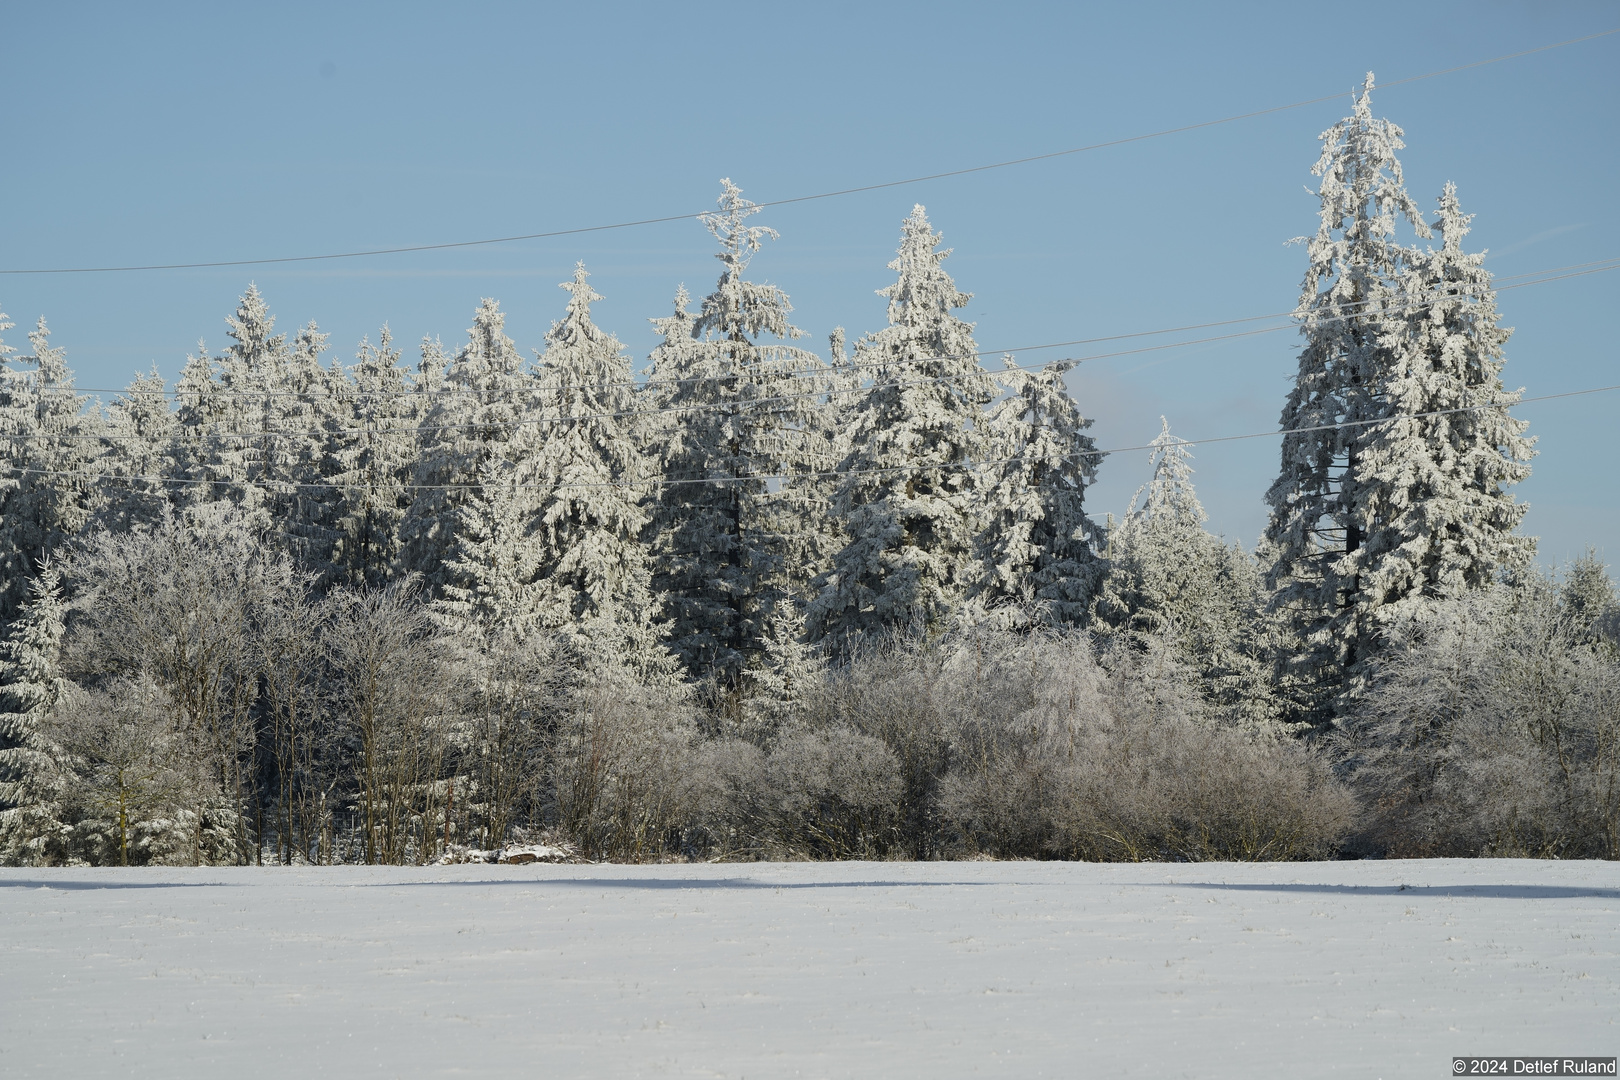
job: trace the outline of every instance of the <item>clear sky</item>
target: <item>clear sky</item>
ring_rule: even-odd
[[[838,324],[855,336],[883,325],[882,287],[904,215],[920,201],[956,253],[949,261],[984,349],[1018,349],[1023,364],[1164,340],[1028,352],[1026,346],[1282,312],[1294,305],[1305,256],[1285,240],[1314,230],[1316,135],[1348,111],[1351,90],[1369,69],[1390,81],[1620,27],[1620,3],[960,4],[0,4],[0,269],[261,258],[501,236],[695,212],[711,206],[725,175],[759,202],[949,170],[1162,130],[1338,92],[1332,101],[1075,156],[766,210],[757,220],[782,233],[755,261],[752,275],[787,289],[813,348]],[[315,319],[344,358],[386,321],[409,356],[424,333],[458,346],[480,297],[498,297],[518,345],[532,350],[565,303],[557,284],[583,258],[604,297],[594,314],[641,357],[679,282],[701,296],[719,271],[703,227],[687,221],[503,245],[332,262],[104,275],[0,275],[0,307],[14,319],[13,347],[43,313],[85,387],[119,387],[152,364],[171,379],[201,336],[218,352],[235,298],[255,280],[286,331]],[[1493,271],[1504,277],[1620,256],[1617,190],[1620,34],[1375,92],[1373,110],[1405,127],[1407,185],[1426,207],[1452,179]],[[1070,377],[1102,447],[1136,446],[1156,434],[1160,414],[1189,439],[1273,429],[1294,367],[1297,339],[1287,331],[1085,363]],[[1561,562],[1591,543],[1613,556],[1620,523],[1620,473],[1613,460],[1619,392],[1521,407],[1541,441],[1533,478],[1520,488],[1545,563]],[[1613,325],[1620,269],[1502,292],[1511,383],[1537,395],[1620,382]],[[1200,447],[1197,480],[1214,529],[1250,544],[1261,530],[1278,439]],[[1120,513],[1149,470],[1146,453],[1105,460],[1092,511]]]

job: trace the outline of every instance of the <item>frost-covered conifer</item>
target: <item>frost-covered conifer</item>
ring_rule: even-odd
[[[60,656],[66,621],[65,603],[59,573],[48,563],[31,582],[32,595],[0,648],[0,694],[5,700],[4,712],[0,714],[0,865],[61,865],[68,857],[71,829],[64,819],[65,751],[51,738],[47,719],[70,686],[61,673]]]
[[[1290,615],[1308,651],[1290,662],[1303,670],[1294,674],[1330,692],[1344,666],[1356,664],[1369,653],[1375,632],[1365,616],[1383,597],[1366,595],[1361,550],[1378,524],[1378,481],[1365,472],[1366,451],[1377,422],[1393,412],[1384,391],[1400,359],[1406,330],[1401,281],[1413,263],[1413,252],[1396,242],[1397,221],[1403,216],[1421,236],[1429,233],[1417,206],[1405,190],[1396,151],[1403,147],[1400,127],[1370,114],[1371,73],[1351,115],[1321,134],[1322,153],[1313,171],[1321,177],[1319,229],[1307,243],[1308,263],[1297,312],[1305,340],[1295,384],[1281,416],[1282,428],[1296,432],[1283,437],[1280,475],[1266,495],[1272,511],[1266,534],[1278,558],[1271,572],[1278,588],[1274,603]]]
[[[476,312],[468,343],[453,357],[442,385],[426,395],[432,402],[419,428],[417,460],[412,482],[418,486],[402,526],[402,569],[421,574],[435,589],[448,583],[448,559],[454,548],[461,508],[466,505],[493,461],[495,475],[504,475],[500,463],[509,465],[528,455],[541,436],[535,380],[511,339],[504,332],[505,316],[494,299],[484,299]],[[527,489],[513,489],[500,497],[520,500],[528,497]],[[511,512],[525,518],[532,508],[519,506]],[[424,375],[433,360],[424,348]]]
[[[220,357],[210,359],[200,342],[198,355],[189,357],[176,390],[180,402],[176,458],[191,505],[224,499],[241,508],[300,563],[325,574],[335,533],[331,520],[331,493],[322,486],[329,477],[328,457],[335,418],[332,376],[319,364],[326,337],[311,323],[299,331],[290,347],[284,334],[274,334],[275,321],[261,293],[251,283],[226,323],[231,343]]]
[[[1171,433],[1167,421],[1161,418],[1162,430],[1152,443],[1153,476],[1133,497],[1129,512],[1109,536],[1109,564],[1092,608],[1093,627],[1106,635],[1122,634],[1138,645],[1150,639],[1168,639],[1181,661],[1200,674],[1200,684],[1219,717],[1253,731],[1275,731],[1279,712],[1262,643],[1267,626],[1259,617],[1264,589],[1257,560],[1205,530],[1206,515],[1193,485],[1188,444]]]
[[[1033,601],[1046,609],[1047,617],[1063,623],[1078,623],[1084,619],[1103,566],[1094,549],[1100,531],[1084,511],[1085,488],[1094,481],[1100,460],[1093,438],[1083,433],[1091,424],[1065,389],[1064,376],[1074,362],[1057,362],[1034,373],[1015,368],[1007,357],[1008,396],[993,409],[988,420],[991,463],[985,468],[984,527],[978,538],[979,578],[971,593],[982,603]]]
[[[808,613],[813,637],[834,639],[886,627],[936,624],[961,598],[972,573],[973,540],[979,529],[972,465],[985,449],[982,410],[995,398],[994,383],[979,363],[971,325],[950,314],[972,298],[958,289],[941,264],[950,252],[937,249],[938,239],[919,204],[904,223],[898,258],[888,266],[899,273],[897,282],[879,292],[888,299],[889,326],[858,341],[854,362],[873,379],[850,417],[851,446],[840,467],[846,474],[836,501],[847,538]]]
[[[534,454],[520,462],[518,476],[536,489],[537,605],[541,625],[571,633],[607,633],[610,639],[590,642],[593,647],[623,654],[630,638],[646,637],[620,621],[648,622],[652,614],[650,576],[641,536],[648,515],[642,505],[647,471],[639,443],[639,424],[630,361],[619,341],[592,323],[589,305],[602,298],[586,283],[587,273],[580,263],[571,281],[561,285],[571,296],[563,319],[553,324],[538,364],[547,435]]]
[[[255,284],[250,284],[232,316],[226,319],[231,345],[210,363],[205,355],[190,359],[182,375],[180,389],[183,402],[197,406],[182,410],[182,426],[196,429],[195,444],[191,449],[193,479],[208,481],[191,487],[192,503],[228,499],[268,527],[271,522],[267,507],[275,482],[283,478],[288,462],[275,411],[278,404],[269,392],[280,389],[280,376],[288,361],[285,334],[273,334],[275,321]]]
[[[329,338],[311,321],[296,334],[279,381],[268,394],[284,446],[285,465],[272,508],[280,527],[280,537],[297,564],[329,585],[347,576],[334,560],[343,535],[342,520],[346,512],[342,490],[333,484],[344,448],[354,436],[348,380],[340,362],[323,365],[321,359]]]
[[[149,373],[137,375],[121,395],[106,407],[103,428],[105,447],[96,469],[104,476],[96,519],[112,531],[124,531],[138,524],[149,524],[157,520],[169,499],[166,481],[174,469],[174,439],[177,429],[177,416],[169,407],[166,384],[154,367]]]
[[[474,488],[461,497],[452,548],[444,563],[442,596],[431,605],[437,621],[447,629],[481,640],[485,634],[498,633],[517,640],[540,628],[538,570],[540,563],[539,544],[530,529],[534,497],[519,485],[516,466],[498,457],[489,457],[482,465]]]
[[[1508,414],[1520,395],[1503,388],[1503,346],[1512,331],[1499,327],[1494,294],[1481,254],[1466,254],[1460,246],[1470,219],[1460,212],[1453,185],[1447,185],[1435,224],[1443,244],[1415,257],[1401,279],[1405,314],[1385,342],[1392,355],[1374,389],[1389,420],[1359,433],[1357,499],[1352,520],[1363,542],[1336,562],[1334,574],[1355,584],[1330,626],[1335,634],[1354,634],[1363,654],[1408,610],[1490,585],[1502,570],[1528,567],[1535,540],[1514,534],[1527,508],[1503,489],[1528,477],[1533,441],[1522,434],[1528,425]]]
[[[410,501],[407,486],[415,459],[415,422],[418,408],[387,325],[382,327],[377,346],[362,339],[343,397],[346,431],[335,447],[333,483],[341,494],[341,512],[336,524],[339,534],[333,556],[343,579],[351,585],[379,586],[388,579],[400,554],[400,528]]]
[[[743,735],[756,741],[769,741],[781,733],[783,727],[792,721],[823,677],[827,666],[827,654],[806,641],[802,604],[793,594],[783,594],[777,598],[766,619],[763,654],[748,669],[741,713]]]
[[[13,617],[27,596],[28,583],[51,552],[83,529],[92,511],[96,490],[90,467],[94,452],[94,420],[83,413],[85,398],[74,391],[73,378],[62,349],[50,345],[48,328],[42,317],[29,337],[33,353],[12,361],[0,345],[0,510],[0,622]],[[11,326],[0,315],[0,329]]]
[[[665,339],[654,355],[650,391],[665,420],[659,446],[664,476],[653,519],[654,585],[672,622],[671,645],[688,667],[736,686],[740,671],[762,655],[766,616],[775,600],[808,572],[806,541],[815,512],[815,483],[806,475],[826,466],[815,435],[815,405],[826,388],[822,363],[811,352],[780,343],[802,335],[787,319],[792,307],[782,289],[744,279],[750,259],[775,231],[745,223],[759,209],[725,179],[719,213],[704,215],[704,222],[719,243],[723,274],[695,317],[685,314],[683,290],[674,317],[656,322]]]

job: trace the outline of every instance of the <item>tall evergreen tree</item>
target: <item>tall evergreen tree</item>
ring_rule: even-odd
[[[1271,572],[1278,588],[1274,601],[1292,623],[1306,650],[1289,661],[1293,677],[1318,688],[1318,702],[1336,686],[1343,671],[1369,656],[1376,631],[1367,614],[1385,599],[1376,588],[1369,593],[1364,551],[1372,533],[1383,528],[1379,479],[1367,472],[1367,453],[1379,422],[1394,412],[1385,391],[1400,360],[1405,327],[1401,281],[1413,263],[1413,252],[1396,242],[1396,226],[1403,216],[1422,236],[1429,230],[1405,188],[1396,152],[1404,147],[1399,126],[1370,114],[1371,72],[1350,116],[1321,134],[1322,153],[1313,171],[1321,177],[1319,229],[1307,243],[1308,263],[1297,312],[1305,342],[1294,387],[1281,416],[1284,435],[1280,474],[1266,495],[1272,510],[1266,534],[1277,560]]]
[[[980,531],[972,466],[987,446],[982,411],[996,397],[993,381],[979,363],[971,325],[951,314],[970,300],[942,268],[950,250],[941,250],[920,204],[904,222],[898,258],[890,264],[899,280],[879,293],[888,299],[889,326],[857,342],[855,363],[872,377],[851,420],[851,446],[840,467],[846,474],[836,500],[847,538],[810,609],[811,633],[816,638],[835,638],[887,627],[936,624],[961,598],[971,579],[974,536]]]
[[[33,352],[14,361],[0,351],[0,512],[0,622],[13,618],[27,596],[28,583],[52,551],[77,534],[90,518],[97,489],[91,473],[95,436],[93,419],[84,413],[85,398],[77,393],[62,349],[50,345],[48,327],[42,317],[29,337]]]
[[[655,354],[650,390],[666,421],[660,447],[664,476],[653,521],[655,584],[672,624],[672,647],[692,671],[713,672],[727,686],[738,686],[741,671],[763,654],[767,613],[803,570],[801,542],[814,506],[812,477],[820,461],[814,451],[814,405],[826,388],[818,357],[784,342],[802,335],[787,319],[792,307],[782,289],[744,278],[750,259],[775,232],[745,222],[760,209],[725,179],[717,213],[703,216],[704,223],[719,243],[723,274],[695,317],[688,316],[679,297],[675,316],[657,323],[666,340]]]
[[[1375,640],[1410,610],[1490,585],[1503,569],[1526,569],[1534,552],[1534,539],[1515,534],[1527,508],[1503,489],[1528,477],[1533,440],[1523,436],[1528,423],[1513,418],[1508,410],[1521,396],[1502,385],[1503,347],[1512,331],[1501,327],[1483,254],[1466,254],[1460,246],[1471,219],[1460,211],[1453,185],[1446,185],[1435,225],[1443,244],[1415,257],[1402,276],[1403,313],[1389,342],[1393,353],[1376,389],[1389,420],[1366,428],[1359,446],[1362,545],[1346,556],[1341,572],[1357,582],[1354,603],[1341,610],[1338,627]]]
[[[341,495],[334,559],[342,578],[350,584],[377,586],[388,580],[400,555],[400,528],[410,503],[408,487],[415,458],[415,424],[418,408],[387,325],[383,326],[377,346],[363,339],[344,391],[347,431],[337,445],[332,481]]]
[[[1188,444],[1172,434],[1163,417],[1161,432],[1152,442],[1153,478],[1136,492],[1126,515],[1109,536],[1107,573],[1094,599],[1092,625],[1098,632],[1122,635],[1141,648],[1158,639],[1167,640],[1181,661],[1200,675],[1200,685],[1218,717],[1252,731],[1276,731],[1281,709],[1272,688],[1265,646],[1267,625],[1261,618],[1264,592],[1259,563],[1235,545],[1230,545],[1205,530],[1206,514],[1196,493]]]
[[[315,574],[324,586],[346,579],[346,569],[335,562],[344,533],[342,521],[346,511],[342,489],[334,483],[346,449],[355,434],[350,414],[350,385],[340,360],[322,365],[328,338],[312,320],[296,334],[283,370],[267,383],[267,398],[283,447],[284,463],[271,509],[278,523],[281,540],[298,565]]]
[[[1048,619],[1076,625],[1084,619],[1103,567],[1094,547],[1101,534],[1084,510],[1085,489],[1095,481],[1100,459],[1094,440],[1083,432],[1092,425],[1064,386],[1064,375],[1075,366],[1073,361],[1053,362],[1037,373],[1014,368],[1010,356],[1003,376],[1010,392],[989,414],[991,463],[985,469],[985,526],[978,538],[979,576],[971,592],[982,603],[1031,601],[1045,607]]]
[[[402,569],[419,573],[435,588],[445,586],[462,507],[474,497],[492,462],[510,465],[528,455],[541,436],[536,381],[504,329],[505,315],[495,300],[485,298],[477,310],[467,344],[453,357],[442,385],[425,395],[431,403],[419,428],[417,460],[413,476],[416,491],[402,526]],[[501,498],[529,499],[528,489],[514,488]],[[512,511],[526,518],[532,511],[532,505]],[[424,369],[433,362],[424,350]],[[506,475],[497,466],[492,475]]]
[[[646,640],[652,608],[649,567],[641,538],[648,516],[642,504],[648,471],[641,452],[637,406],[630,360],[619,341],[593,324],[589,305],[603,298],[588,285],[583,262],[563,287],[570,295],[564,318],[553,324],[538,362],[547,438],[520,465],[519,476],[537,491],[538,510],[533,527],[538,534],[537,601],[542,625],[587,634],[607,633],[611,639],[591,643],[622,655],[632,639]]]
[[[173,475],[177,416],[169,406],[166,383],[153,367],[149,373],[137,375],[121,395],[106,407],[103,427],[105,446],[96,468],[105,478],[97,512],[98,520],[114,531],[124,531],[138,524],[150,524],[160,517],[169,499],[167,478]]]

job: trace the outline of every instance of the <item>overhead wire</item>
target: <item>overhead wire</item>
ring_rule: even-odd
[[[96,274],[219,268],[313,262],[478,247],[624,229],[700,218],[710,210],[604,224],[472,240],[398,246],[312,255],[139,265],[0,269],[0,275]],[[1342,91],[1290,103],[1126,137],[985,164],[887,181],[756,203],[761,208],[809,202],[1029,164],[1194,131],[1278,113],[1342,98]],[[1582,43],[1620,33],[1619,27],[1583,36],[1413,76],[1372,84],[1375,90],[1404,85]]]
[[[454,388],[383,390],[346,389],[338,394],[291,390],[251,389],[212,386],[204,391],[189,391],[167,386],[160,390],[136,390],[133,385],[123,388],[56,386],[34,388],[33,393],[56,392],[87,395],[105,393],[124,397],[161,395],[168,400],[292,397],[307,401],[334,399],[346,402],[466,396],[490,399],[512,395],[533,397],[563,390],[627,388],[647,388],[649,379],[634,379],[492,389]],[[907,358],[889,358],[879,362],[835,364],[827,363],[815,368],[769,369],[769,377],[811,376],[824,379],[836,374],[950,360],[1002,356],[1053,348],[1138,338],[1280,318],[1300,319],[1304,315],[1298,308],[1288,311],[1167,328],[998,349]],[[1518,284],[1491,286],[1495,292],[1620,269],[1620,256],[1496,278],[1495,282],[1514,281]],[[1059,362],[1080,363],[1271,333],[1296,327],[1297,321],[1270,327],[1068,359]],[[1450,299],[1467,298],[1469,294],[1448,293],[1432,301],[1381,309],[1388,314],[1411,313]],[[744,373],[657,380],[665,387],[712,382],[720,378],[741,378]],[[916,384],[1000,375],[999,371],[982,371],[917,380]],[[1352,320],[1359,312],[1315,318],[1316,325]],[[1006,365],[1000,371],[1040,371],[1047,365]],[[628,413],[576,414],[576,418],[611,418]],[[637,410],[652,413],[682,411],[695,406],[679,406],[660,410]],[[1371,300],[1337,306],[1339,310],[1378,303]],[[909,385],[893,382],[861,387]],[[694,344],[711,344],[695,338]]]
[[[161,485],[212,485],[224,488],[254,488],[276,492],[284,489],[353,491],[379,488],[386,491],[453,490],[483,491],[496,486],[503,490],[573,490],[614,488],[628,490],[695,485],[801,481],[859,475],[875,475],[968,468],[972,469],[1024,460],[1031,455],[1015,455],[1007,458],[941,462],[875,468],[826,470],[685,479],[654,479],[586,484],[576,483],[501,484],[471,483],[427,484],[342,484],[330,482],[284,481],[128,475],[71,470],[48,470],[17,466],[6,467],[18,478],[29,475]],[[1544,395],[1366,419],[1196,439],[1177,438],[1180,445],[1197,446],[1359,427],[1487,410],[1620,390],[1620,383]],[[1080,459],[1098,459],[1114,454],[1157,449],[1154,443],[1059,455],[1059,460],[1078,464]]]
[[[165,438],[193,441],[286,439],[342,436],[418,435],[425,432],[503,430],[581,422],[729,410],[741,411],[763,405],[868,393],[872,390],[951,383],[971,379],[997,380],[1009,373],[1041,369],[1010,364],[999,371],[988,370],[842,387],[822,386],[810,391],[652,408],[579,412],[564,416],[549,415],[502,420],[490,419],[451,424],[404,424],[399,426],[325,427],[318,429],[280,428],[225,432],[207,428],[166,433]],[[1074,358],[1064,361],[1076,364],[1267,334],[1295,328],[1293,323]],[[341,395],[315,395],[292,392],[218,390],[185,397],[240,396],[244,397],[293,396],[312,402],[332,398],[349,405],[362,404],[375,396],[363,390]],[[111,442],[148,440],[146,435],[99,432],[44,436],[28,433],[0,433],[0,439],[19,441],[46,438],[62,441]],[[1551,277],[1529,274],[1519,276],[1537,279],[1494,289],[1500,291],[1620,268],[1620,260],[1609,265]],[[1448,293],[1427,301],[1383,310],[1389,314],[1409,314],[1444,302],[1470,298],[1467,293]],[[946,354],[903,361],[907,363],[937,362],[989,355],[983,351],[971,354]],[[556,391],[556,387],[512,389],[511,394],[533,396]],[[741,371],[690,382],[748,378],[749,372]],[[838,373],[836,368],[824,367],[816,372],[823,382]],[[801,372],[763,372],[770,377],[801,377]],[[1355,315],[1325,317],[1317,322],[1345,321]],[[484,391],[481,395],[503,399],[508,391]],[[1228,320],[1208,325],[1227,325],[1259,318]],[[647,384],[604,383],[589,386],[639,386]],[[1154,333],[1150,332],[1091,340],[1111,340]],[[411,397],[410,390],[386,395],[390,397]]]

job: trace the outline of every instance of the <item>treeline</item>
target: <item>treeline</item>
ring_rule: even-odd
[[[1531,447],[1501,379],[1505,341],[1483,257],[1462,250],[1469,224],[1448,184],[1431,224],[1401,187],[1399,128],[1373,116],[1364,91],[1352,115],[1323,134],[1321,212],[1298,309],[1304,339],[1266,536],[1249,552],[1207,533],[1186,445],[1165,429],[1154,443],[1153,474],[1119,522],[1093,522],[1084,501],[1101,459],[1059,364],[987,371],[922,207],[904,221],[885,326],[849,344],[835,331],[827,358],[799,346],[784,292],[746,278],[749,260],[773,234],[729,180],[708,225],[723,271],[697,308],[682,287],[640,378],[618,340],[594,324],[582,265],[541,350],[525,361],[490,299],[455,352],[428,338],[408,369],[386,329],[348,365],[326,360],[326,338],[313,323],[287,338],[250,286],[217,356],[200,345],[172,389],[154,372],[105,405],[85,398],[41,319],[22,358],[0,342],[0,616],[9,626],[0,660],[0,861],[38,863],[431,861],[453,851],[549,837],[592,857],[814,857],[1311,858],[1339,853],[1617,855],[1620,721],[1613,586],[1592,557],[1555,579],[1537,574],[1509,486],[1527,475]],[[1439,246],[1397,243],[1399,222]]]

